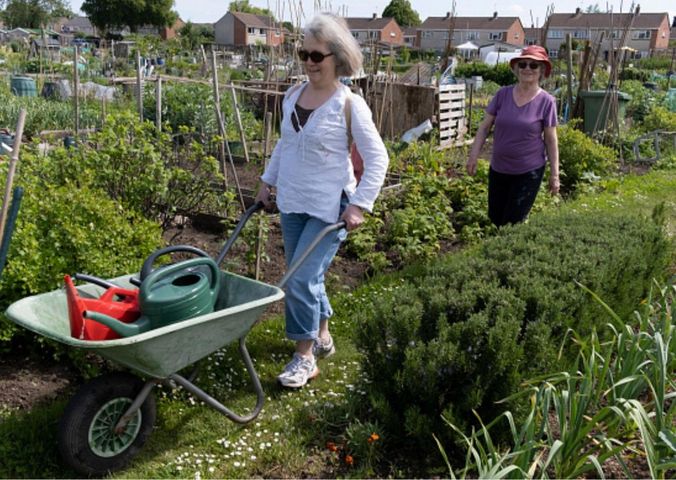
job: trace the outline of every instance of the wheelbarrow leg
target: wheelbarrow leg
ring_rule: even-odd
[[[136,412],[143,404],[154,387],[157,383],[157,380],[152,380],[145,383],[143,387],[130,406],[122,416],[114,427],[114,431],[119,434],[121,432],[125,429],[127,424],[134,416]]]
[[[239,339],[239,347],[240,353],[253,384],[257,397],[257,402],[255,407],[252,412],[245,416],[241,416],[235,413],[185,378],[177,374],[170,375],[169,378],[173,380],[205,402],[205,403],[218,411],[234,422],[241,424],[245,424],[251,421],[257,417],[262,409],[265,399],[265,395],[258,376],[245,344],[245,337]]]

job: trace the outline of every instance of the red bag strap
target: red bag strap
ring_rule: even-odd
[[[348,140],[348,147],[352,146],[353,140],[351,129],[351,99],[352,93],[348,92],[345,102],[344,107],[344,113],[346,121]]]

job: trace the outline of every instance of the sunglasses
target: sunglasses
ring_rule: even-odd
[[[333,53],[324,54],[324,53],[317,51],[308,52],[307,50],[301,49],[298,51],[298,55],[301,61],[306,62],[309,58],[314,63],[320,63],[327,57],[333,55]]]
[[[518,67],[521,69],[525,69],[528,67],[532,70],[536,70],[540,67],[540,63],[534,62],[529,62],[531,63],[525,62],[518,62]]]

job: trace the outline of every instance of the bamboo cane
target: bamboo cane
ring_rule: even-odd
[[[21,109],[19,115],[16,127],[15,137],[9,164],[2,206],[0,213],[0,239],[3,238],[11,194],[12,186],[17,164],[19,159],[19,154],[26,116],[26,109]]]

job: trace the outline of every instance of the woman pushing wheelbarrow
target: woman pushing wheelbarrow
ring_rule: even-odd
[[[348,231],[358,228],[364,221],[363,212],[371,210],[383,184],[388,164],[387,151],[373,122],[371,113],[365,101],[340,82],[339,78],[352,76],[362,68],[362,55],[358,44],[341,18],[333,15],[319,14],[306,25],[303,45],[298,54],[309,80],[288,90],[284,98],[281,137],[272,154],[270,163],[261,178],[262,182],[256,198],[269,207],[274,188],[277,206],[281,213],[282,232],[287,266],[295,262],[322,229],[341,219]],[[344,228],[326,236],[288,281],[285,302],[286,336],[295,342],[295,353],[278,378],[281,385],[292,388],[301,387],[319,374],[316,360],[334,354],[335,348],[329,329],[329,320],[333,313],[324,285],[324,276],[346,234]],[[363,160],[363,174],[358,183],[350,153],[351,138]]]

